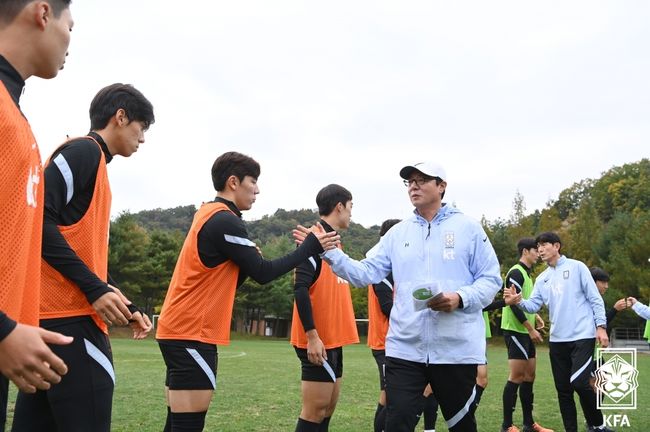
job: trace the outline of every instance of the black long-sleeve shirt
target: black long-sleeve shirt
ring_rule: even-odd
[[[384,315],[388,318],[390,317],[390,313],[392,309],[393,303],[393,281],[392,272],[383,281],[377,284],[373,284],[373,290],[378,300],[379,305],[381,310]]]
[[[525,280],[524,276],[519,269],[516,268],[509,271],[504,280],[504,287],[509,287],[513,285],[513,282],[516,282],[515,287],[519,286],[523,286]],[[515,316],[523,325],[527,320],[525,313],[516,305],[509,305],[512,311]],[[501,299],[500,300],[496,300],[482,310],[484,311],[489,311],[506,307],[505,300]],[[532,269],[520,261],[519,264],[527,271],[529,278],[532,271]],[[518,287],[516,292],[521,292]]]
[[[25,82],[13,66],[0,54],[0,80],[4,86],[17,107],[20,109],[19,103],[20,97],[24,88]],[[17,324],[13,319],[9,317],[0,309],[0,342],[12,331],[13,331]],[[35,263],[34,265],[39,265]]]
[[[322,260],[318,254],[310,256],[296,267],[294,286],[294,296],[298,313],[305,332],[315,328],[313,317],[313,313],[311,301],[309,294],[309,289],[316,281],[320,275],[322,264]],[[331,232],[335,230],[326,222],[321,219],[320,222],[326,232]]]
[[[89,138],[75,139],[56,150],[51,157],[51,161],[44,171],[45,181],[45,203],[43,229],[42,255],[46,262],[61,274],[75,283],[84,294],[91,304],[101,296],[112,291],[108,286],[108,282],[114,284],[112,280],[103,281],[84,263],[62,235],[58,226],[70,226],[80,221],[86,213],[93,198],[97,173],[102,151],[108,164],[113,159],[103,138],[95,132],[88,133],[100,144],[102,150]]]
[[[317,238],[312,234],[308,235],[301,246],[285,256],[272,260],[267,260],[262,257],[257,250],[254,243],[249,239],[246,227],[241,218],[241,213],[234,203],[218,196],[214,201],[226,204],[232,212],[223,211],[215,213],[203,226],[198,234],[198,247],[200,260],[206,267],[213,268],[231,259],[239,268],[238,286],[242,284],[247,276],[262,284],[267,283],[292,269],[312,255],[318,256],[323,250]]]

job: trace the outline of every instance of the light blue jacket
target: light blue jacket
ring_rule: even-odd
[[[596,337],[596,326],[606,326],[606,319],[604,303],[587,266],[582,262],[561,256],[555,267],[548,266],[537,278],[530,298],[521,302],[517,305],[526,312],[535,313],[541,308],[542,304],[547,305],[549,311],[550,327],[550,342],[567,342]]]
[[[325,252],[322,257],[332,266],[335,273],[357,286],[365,286],[371,283],[378,283],[392,271],[394,280],[394,303],[390,317],[389,329],[386,340],[386,355],[415,362],[433,364],[485,364],[485,332],[482,308],[490,304],[501,286],[500,270],[498,260],[490,242],[480,224],[452,207],[444,205],[430,223],[417,213],[392,227],[383,237],[373,255],[361,261],[355,261],[338,249]],[[414,310],[412,292],[418,285],[434,281],[439,282],[443,292],[457,292],[462,299],[463,308],[448,312],[439,312],[428,309],[418,312]]]
[[[632,307],[633,310],[641,317],[647,320],[650,320],[650,307],[647,306],[637,301]]]

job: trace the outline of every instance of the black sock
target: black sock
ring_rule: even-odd
[[[474,406],[475,404],[475,410],[478,409],[483,392],[485,389],[485,387],[483,387],[477,384],[476,387],[476,392],[475,401]]]
[[[533,382],[527,382],[523,381],[520,387],[519,394],[521,402],[523,415],[523,426],[532,426],[534,422],[533,417],[533,403],[534,399],[533,388]]]
[[[513,423],[513,419],[512,419],[516,404],[517,393],[519,386],[519,384],[509,381],[507,381],[503,391],[502,404],[503,402],[503,428],[509,428]]]
[[[425,398],[423,415],[424,419],[424,430],[434,430],[437,419],[438,402],[432,394]]]
[[[318,431],[321,432],[328,432],[329,424],[331,419],[331,415],[330,417],[325,417],[321,422]]]
[[[295,432],[319,432],[319,430],[320,424],[311,422],[303,419],[299,417],[296,427]]]
[[[171,413],[172,423],[171,432],[199,432],[203,431],[207,411],[202,412],[180,413]]]
[[[374,432],[384,432],[385,428],[386,418],[386,407],[378,403],[374,419]]]
[[[169,406],[167,408],[167,413],[166,422],[164,427],[163,432],[171,432],[172,424],[171,414],[171,410]]]

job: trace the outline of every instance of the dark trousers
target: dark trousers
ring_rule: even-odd
[[[386,432],[413,432],[422,411],[422,394],[427,384],[431,384],[434,396],[438,402],[444,417],[451,432],[476,432],[477,428],[474,414],[475,408],[474,400],[477,371],[477,365],[456,364],[430,365],[395,358],[386,357],[386,383],[387,403]]]
[[[0,374],[0,431],[4,431],[6,420],[6,416],[8,397],[8,379],[4,375]]]
[[[16,404],[12,431],[19,432],[110,432],[112,399],[114,385],[111,353],[108,338],[94,323],[89,317],[83,318],[48,320],[62,324],[47,328],[75,338],[71,345],[50,345],[51,350],[68,365],[68,373],[62,377],[62,381],[46,391],[38,391],[33,394],[19,392]]]
[[[577,432],[577,413],[574,398],[574,390],[578,395],[585,418],[590,426],[600,426],[603,422],[602,414],[597,408],[596,394],[588,383],[592,369],[595,339],[583,339],[569,342],[550,342],[549,351],[551,366],[558,398],[559,406],[563,421],[564,427],[567,432]]]

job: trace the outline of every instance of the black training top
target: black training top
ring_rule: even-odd
[[[308,235],[302,245],[294,251],[282,257],[272,260],[267,260],[263,258],[249,238],[246,227],[241,217],[241,213],[234,203],[218,196],[214,201],[226,204],[232,212],[222,211],[216,213],[208,219],[198,233],[198,247],[200,260],[206,267],[213,268],[230,259],[240,268],[237,287],[242,284],[247,276],[261,284],[267,283],[289,271],[310,256],[324,252],[319,241],[313,234]]]
[[[19,100],[25,86],[25,82],[15,68],[0,54],[0,80],[4,85],[17,107],[19,107]]]
[[[309,289],[316,281],[320,275],[322,265],[322,261],[319,255],[316,254],[311,256],[296,267],[294,286],[294,296],[297,310],[305,332],[315,328],[313,318],[312,307],[309,293]],[[332,232],[334,230],[328,223],[321,219],[320,222],[326,232]]]
[[[103,138],[95,132],[88,133],[101,145],[101,151],[92,139],[86,138],[75,139],[63,145],[54,152],[44,172],[45,178],[45,194],[42,255],[46,262],[61,274],[75,283],[84,294],[91,304],[101,296],[112,291],[108,286],[107,281],[103,281],[92,271],[87,266],[70,246],[61,233],[58,226],[70,226],[81,220],[86,213],[93,198],[96,178],[102,151],[108,164],[113,159]],[[57,163],[53,163],[55,159],[69,168],[65,178]],[[109,275],[109,282],[115,286]]]
[[[525,280],[523,275],[519,269],[514,268],[507,274],[505,280],[514,279],[519,286],[523,286]],[[518,306],[514,305],[509,305],[516,318],[523,324],[527,319],[525,314]],[[502,308],[506,306],[505,300],[501,299],[500,300],[496,300],[489,305],[484,308],[483,311],[489,311]],[[530,277],[532,269],[527,266],[521,261],[519,263],[527,272]]]
[[[383,281],[377,284],[373,284],[373,289],[378,301],[381,310],[384,315],[388,318],[390,317],[390,313],[393,305],[393,289]],[[392,272],[386,278],[391,285],[395,282],[393,282]]]

